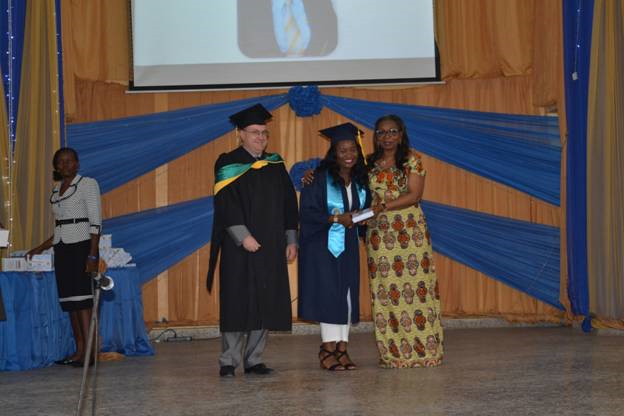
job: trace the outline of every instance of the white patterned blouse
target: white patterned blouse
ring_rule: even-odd
[[[60,183],[55,186],[50,197],[50,201],[55,219],[55,224],[53,244],[61,242],[68,244],[75,243],[90,239],[92,234],[100,234],[102,225],[100,192],[98,182],[93,178],[77,175],[63,195],[60,195]]]

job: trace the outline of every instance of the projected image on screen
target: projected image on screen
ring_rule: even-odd
[[[331,0],[238,0],[237,16],[238,30],[238,44],[241,52],[249,58],[297,57],[306,56],[325,56],[334,51],[338,41],[337,17]]]
[[[417,82],[437,79],[434,37],[432,0],[266,0],[182,0],[174,2],[167,0],[132,0],[132,16],[134,89],[173,88],[236,88],[280,86],[309,83],[322,85],[343,84]]]

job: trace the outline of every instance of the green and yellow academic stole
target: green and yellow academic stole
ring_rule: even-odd
[[[260,169],[271,163],[284,163],[284,161],[279,154],[273,153],[264,159],[255,161],[255,162],[246,164],[240,163],[229,164],[220,168],[217,173],[216,182],[214,188],[214,195],[227,186],[235,181],[251,169]]]

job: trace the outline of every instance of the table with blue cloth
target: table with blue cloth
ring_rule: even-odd
[[[60,308],[54,272],[1,272],[0,277],[0,286],[6,314],[6,321],[0,321],[0,370],[24,370],[48,366],[74,352],[75,347],[69,315]],[[114,288],[110,291],[101,291],[99,322],[101,352],[116,352],[130,356],[153,355],[153,349],[149,341],[143,318],[143,306],[138,271],[136,267],[108,269],[106,274],[114,280]]]

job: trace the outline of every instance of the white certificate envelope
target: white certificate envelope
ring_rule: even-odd
[[[353,223],[357,223],[368,219],[373,217],[374,215],[374,211],[370,208],[358,212],[352,216],[352,221]]]
[[[9,230],[4,229],[0,229],[0,247],[8,247],[9,241]]]

